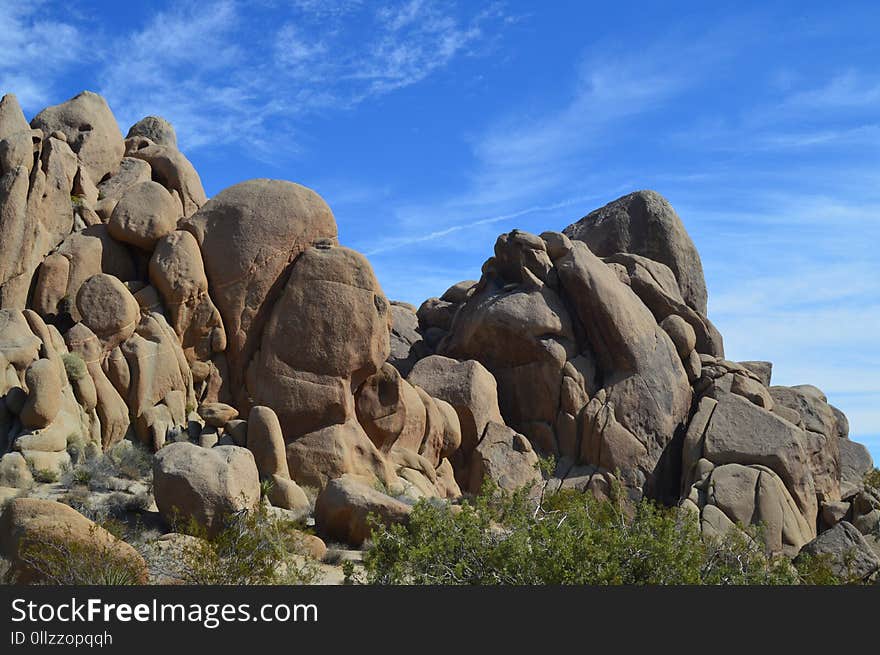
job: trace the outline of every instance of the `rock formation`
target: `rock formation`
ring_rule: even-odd
[[[125,439],[152,451],[156,508],[170,522],[176,513],[216,532],[225,513],[256,507],[262,493],[275,508],[300,518],[313,513],[322,534],[359,544],[370,535],[365,516],[373,511],[389,522],[405,521],[412,503],[421,497],[454,502],[492,482],[503,489],[571,487],[602,494],[619,481],[633,500],[645,496],[689,510],[707,536],[761,522],[770,549],[793,556],[802,550],[833,553],[840,543],[857,544],[864,570],[873,566],[880,502],[861,482],[874,465],[864,447],[848,440],[848,421],[815,386],[772,387],[770,363],[727,361],[721,336],[707,316],[707,291],[699,256],[680,218],[660,194],[638,191],[597,210],[560,232],[502,234],[477,280],[464,280],[417,308],[388,299],[365,256],[340,245],[333,212],[316,192],[291,182],[258,178],[237,184],[208,199],[169,122],[151,115],[122,134],[105,100],[88,91],[39,113],[29,124],[12,94],[0,100],[0,487],[19,493],[50,473],[61,474],[83,453],[109,452]],[[557,458],[550,480],[538,470],[539,456]]]

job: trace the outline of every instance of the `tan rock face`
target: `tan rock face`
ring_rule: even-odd
[[[108,377],[101,365],[103,358],[103,347],[97,336],[82,323],[77,323],[64,335],[70,352],[78,354],[83,360],[96,391],[96,411],[99,418],[102,447],[106,451],[124,438],[129,426],[129,410],[123,397]]]
[[[353,476],[345,475],[330,482],[317,498],[315,511],[317,528],[329,538],[346,542],[358,546],[369,537],[370,531],[368,516],[374,515],[387,525],[405,523],[408,519],[411,507],[377,490]]]
[[[62,394],[62,382],[57,364],[47,359],[41,359],[32,363],[27,369],[25,377],[28,390],[28,396],[20,415],[23,426],[30,428],[45,428],[55,420],[61,408]]]
[[[329,481],[349,473],[368,480],[377,481],[386,487],[391,486],[395,478],[395,472],[390,463],[376,447],[356,421],[352,420],[344,423],[331,425],[315,432],[304,435],[289,443],[286,448],[288,466],[291,476],[299,485],[316,488],[324,488]]]
[[[437,352],[459,359],[475,359],[485,366],[497,381],[498,403],[503,421],[527,437],[537,450],[613,470],[620,466],[627,471],[624,481],[634,489],[652,485],[663,451],[688,419],[692,393],[679,349],[689,361],[697,343],[694,329],[677,315],[669,317],[666,324],[680,342],[677,346],[629,283],[626,274],[595,256],[584,243],[569,240],[564,234],[546,233],[540,237],[515,230],[497,239],[494,256],[484,264],[482,280],[468,289]],[[481,433],[471,429],[467,417],[459,412],[463,452],[473,448]],[[417,363],[408,379],[459,408],[453,401],[416,376],[431,356]],[[664,283],[678,293],[672,273]]]
[[[339,247],[307,249],[297,258],[283,291],[267,318],[258,351],[248,369],[247,391],[253,403],[270,406],[276,411],[287,440],[328,425],[344,422],[354,417],[354,400],[351,391],[379,369],[389,352],[388,304],[366,259],[353,251]],[[291,315],[299,316],[297,321],[288,320]]]
[[[423,389],[430,395],[446,402],[454,408],[460,421],[461,439],[462,448],[468,452],[474,448],[490,422],[504,424],[498,405],[498,395],[495,380],[490,372],[476,361],[459,362],[450,358],[439,356],[431,356],[418,362],[408,377],[409,382]]]
[[[192,377],[188,364],[175,334],[162,315],[157,313],[150,313],[143,316],[137,326],[135,333],[119,347],[127,365],[128,379],[126,403],[132,416],[140,417],[157,405],[162,404],[170,407],[181,404],[168,399],[170,394],[182,394],[185,403],[195,404]],[[165,438],[165,433],[159,433],[159,443],[150,443],[152,438],[141,428],[138,436],[154,449],[161,447]],[[186,418],[181,410],[177,416],[171,415],[177,426],[184,427]],[[150,425],[148,420],[143,427]]]
[[[179,205],[164,186],[152,181],[145,181],[130,187],[124,191],[114,209],[108,224],[108,230],[111,236],[118,241],[129,244],[148,252],[152,252],[158,240],[173,232],[176,228],[181,209]]]
[[[110,173],[115,171],[124,152],[124,142],[117,123],[106,101],[99,95],[86,91],[61,104],[46,108],[33,119],[31,126],[42,130],[47,136],[56,130],[62,132],[66,137],[67,142],[83,163],[91,179],[97,183]]]
[[[706,314],[707,294],[701,261],[696,249],[677,214],[663,197],[652,191],[639,191],[623,197],[589,214],[564,230],[565,234],[572,239],[582,241],[587,244],[592,252],[602,257],[624,252],[643,256],[668,266],[675,276],[682,295],[689,306],[702,314]]]
[[[374,374],[365,380],[356,393],[356,412],[358,421],[377,448],[384,452],[388,452],[397,440],[406,425],[407,417],[407,409],[403,387],[406,383],[394,367],[386,363]]]
[[[72,321],[82,320],[75,301],[80,288],[86,280],[96,274],[103,273],[114,276],[124,282],[137,279],[137,267],[127,247],[113,239],[108,233],[107,227],[103,224],[88,227],[65,237],[54,253],[46,258],[37,273],[37,283],[31,302],[33,307],[41,316],[48,317],[69,314]]]
[[[222,315],[228,339],[227,351],[232,389],[243,389],[243,376],[254,353],[258,348],[264,323],[277,296],[280,278],[289,265],[303,250],[321,240],[336,240],[336,225],[332,213],[320,197],[312,191],[293,183],[262,179],[238,184],[221,192],[181,225],[196,237],[201,249],[214,300]]]
[[[27,202],[29,179],[28,170],[22,165],[4,173],[0,179],[0,241],[3,245],[4,252],[28,254],[34,248],[36,237],[36,226],[27,221]],[[26,291],[22,293],[15,285],[18,278],[27,274],[30,262],[26,256],[8,256],[0,260],[0,308],[10,308],[23,309],[26,301]]]
[[[682,469],[686,486],[683,493],[688,496],[691,487],[709,495],[697,494],[703,503],[714,506],[734,524],[739,520],[744,524],[763,522],[767,527],[768,544],[776,551],[795,552],[804,544],[815,537],[818,511],[817,495],[804,433],[800,428],[736,394],[718,390],[715,400],[706,397],[702,398],[684,440]]]
[[[30,128],[20,106],[16,96],[12,93],[6,93],[0,100],[0,141],[16,133]]]
[[[125,341],[134,334],[140,315],[138,303],[122,282],[114,276],[100,273],[87,279],[79,289],[76,299],[76,305],[84,324],[102,340],[105,351],[108,351]]]
[[[268,482],[270,503],[301,516],[310,509],[302,485],[325,490],[324,522],[341,538],[356,542],[365,538],[361,509],[389,498],[364,499],[354,484],[330,485],[344,475],[404,498],[456,498],[490,479],[508,489],[538,483],[537,452],[558,456],[558,485],[606,495],[616,479],[635,497],[642,493],[696,512],[704,532],[719,535],[743,521],[765,523],[770,547],[789,554],[814,537],[820,506],[823,529],[850,518],[856,530],[873,531],[880,515],[861,479],[873,464],[865,449],[847,439],[847,419],[814,387],[770,387],[770,363],[725,361],[721,336],[706,315],[706,292],[699,256],[678,217],[665,200],[654,192],[633,193],[591,213],[562,233],[512,231],[499,237],[479,279],[463,281],[416,307],[387,300],[366,258],[337,244],[334,215],[316,192],[289,182],[259,179],[235,185],[208,201],[198,174],[178,147],[173,126],[154,116],[133,125],[125,142],[103,98],[87,93],[39,113],[30,127],[13,95],[0,98],[0,452],[0,478],[27,486],[29,469],[59,470],[71,464],[66,442],[75,434],[107,449],[128,436],[162,453],[186,436],[205,447],[178,455],[186,472],[171,482],[160,508],[184,497],[192,514],[214,530],[214,517],[237,506],[230,497],[245,488],[250,507],[255,483]],[[226,453],[224,444],[246,445],[249,451]]]
[[[163,305],[167,309],[170,322],[180,340],[189,361],[209,361],[215,353],[224,352],[226,345],[226,335],[220,314],[209,295],[207,278],[197,240],[187,231],[174,231],[158,241],[149,264],[150,281],[160,293]]]
[[[290,476],[286,459],[284,436],[276,414],[270,407],[256,406],[251,409],[248,416],[247,431],[247,442],[248,448],[253,453],[258,470],[262,477],[280,476],[289,480]]]
[[[127,157],[146,161],[151,167],[151,178],[176,195],[180,200],[184,216],[190,216],[206,203],[207,199],[199,176],[189,160],[175,147],[157,144],[144,137],[133,137],[125,141],[125,153]]]
[[[0,310],[0,328],[4,328],[0,340],[0,397],[3,401],[0,417],[0,449],[18,451],[33,471],[43,469],[59,475],[71,463],[66,451],[69,439],[89,441],[97,437],[97,421],[87,405],[90,399],[87,392],[91,388],[85,385],[84,400],[80,401],[68,377],[65,357],[70,357],[64,340],[54,326],[49,326],[33,311]],[[85,366],[80,362],[78,373],[85,376]]]
[[[112,562],[122,570],[129,572],[132,583],[146,584],[148,577],[146,563],[133,547],[118,539],[105,530],[71,508],[55,501],[30,498],[20,498],[11,501],[0,515],[0,552],[11,564],[13,573],[19,583],[57,583],[57,581],[44,579],[39,572],[29,564],[30,552],[35,549],[63,546],[81,549],[84,554],[91,552],[104,563]]]
[[[144,137],[159,145],[177,148],[177,140],[176,133],[172,125],[168,121],[161,117],[155,116],[148,116],[135,123],[130,129],[126,136],[126,140],[133,137]]]
[[[473,452],[470,465],[468,490],[472,493],[479,493],[485,480],[490,480],[503,490],[512,491],[533,486],[541,482],[541,475],[537,467],[538,458],[527,439],[504,425],[490,422],[486,427],[482,439]]]
[[[260,499],[259,474],[250,450],[233,446],[218,446],[214,448],[204,448],[185,442],[169,444],[157,453],[154,460],[154,493],[157,505],[166,521],[173,522],[177,518],[185,521],[191,518],[212,534],[220,530],[229,514],[242,509],[255,509]]]

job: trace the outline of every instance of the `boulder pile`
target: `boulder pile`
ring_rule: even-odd
[[[153,452],[154,499],[161,516],[193,518],[211,532],[223,514],[256,507],[261,498],[299,517],[314,514],[320,533],[358,545],[368,537],[367,514],[401,523],[417,498],[451,502],[491,481],[502,488],[573,487],[598,493],[619,482],[633,499],[647,496],[688,509],[708,535],[760,522],[772,549],[794,556],[807,544],[817,552],[840,543],[870,543],[880,519],[880,502],[861,482],[873,465],[865,448],[849,440],[847,420],[815,386],[771,387],[771,364],[725,360],[722,336],[707,317],[707,292],[700,257],[680,218],[662,196],[645,190],[618,199],[559,232],[502,234],[477,280],[462,281],[417,308],[387,299],[366,257],[339,244],[335,216],[317,192],[291,182],[258,178],[237,184],[208,199],[196,169],[179,149],[173,127],[160,117],[144,117],[123,136],[104,98],[87,91],[26,120],[13,94],[0,101],[0,488],[24,489],[48,472],[59,475],[80,457],[107,452],[124,439]],[[541,475],[539,457],[555,456],[555,472]]]

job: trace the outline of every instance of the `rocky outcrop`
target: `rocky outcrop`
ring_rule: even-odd
[[[538,451],[626,472],[634,488],[651,479],[665,447],[686,422],[692,393],[679,351],[688,346],[687,359],[693,350],[686,327],[677,326],[685,336],[678,346],[658,324],[652,313],[608,265],[591,253],[585,245],[556,232],[538,236],[516,231],[498,238],[494,257],[486,262],[482,279],[463,294],[449,296],[463,301],[437,351],[455,359],[480,361],[496,378],[502,420],[490,419],[509,425],[526,436]],[[462,420],[463,448],[473,447],[482,431],[469,431]],[[409,380],[430,360],[431,356],[415,365]],[[429,392],[444,396],[427,386]]]
[[[43,109],[31,122],[31,127],[41,130],[47,137],[58,131],[63,134],[67,143],[82,164],[91,181],[96,184],[116,171],[124,152],[124,142],[117,123],[106,101],[100,96],[91,92],[85,91],[64,103]]]
[[[880,570],[880,556],[873,550],[860,532],[852,524],[842,520],[832,528],[824,532],[811,542],[804,546],[801,557],[805,556],[822,557],[827,558],[832,572],[840,579],[846,581],[865,581]]]
[[[645,496],[690,510],[708,538],[759,522],[771,551],[794,555],[803,547],[837,553],[837,542],[877,546],[880,502],[864,478],[874,467],[867,449],[848,439],[849,423],[818,388],[771,386],[772,363],[727,361],[721,335],[707,316],[707,293],[699,255],[673,207],[656,192],[637,191],[593,212],[563,231],[534,235],[516,229],[499,237],[477,280],[464,280],[416,307],[387,299],[366,257],[338,244],[335,217],[318,193],[291,182],[259,178],[234,185],[208,200],[197,171],[178,147],[174,128],[154,115],[133,124],[124,140],[106,101],[86,91],[27,120],[11,94],[0,100],[0,484],[6,499],[65,472],[84,451],[109,452],[124,439],[140,442],[155,458],[155,500],[166,521],[177,511],[216,533],[222,516],[258,505],[261,488],[274,511],[299,520],[312,512],[309,498],[317,496],[317,527],[332,538],[360,544],[368,535],[367,514],[374,510],[390,521],[404,521],[416,498],[453,501],[490,483],[502,489],[574,489],[607,497],[619,482],[632,500]],[[555,471],[543,475],[537,464],[544,454],[556,457]]]
[[[352,390],[377,371],[388,355],[388,304],[365,257],[345,248],[331,246],[309,248],[301,253],[293,265],[280,296],[267,317],[259,347],[247,370],[247,392],[252,402],[272,406],[278,415],[288,440],[329,425],[344,423],[355,416]],[[288,319],[295,312],[300,319],[292,322]]]
[[[273,306],[285,284],[289,266],[305,249],[321,241],[335,242],[336,226],[332,213],[320,197],[312,191],[296,184],[274,180],[250,180],[230,187],[213,198],[197,213],[181,224],[194,235],[200,247],[209,284],[214,291],[213,297],[222,317],[228,341],[226,351],[232,388],[239,391],[239,403],[245,398],[244,376],[260,344],[264,327]]]

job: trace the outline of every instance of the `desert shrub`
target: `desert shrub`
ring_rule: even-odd
[[[305,555],[298,524],[272,515],[263,503],[254,511],[243,510],[228,516],[223,530],[212,536],[193,519],[186,522],[175,521],[174,530],[198,538],[185,541],[180,552],[163,563],[162,573],[185,584],[206,585],[310,584],[316,580],[318,575],[317,563]]]
[[[830,554],[816,555],[812,555],[805,553],[801,553],[796,559],[796,566],[801,584],[814,585],[844,585],[846,581],[836,576],[832,569],[832,557]]]
[[[86,439],[85,435],[75,432],[68,435],[66,448],[72,462],[75,466],[80,464],[90,457],[94,457],[96,446]]]
[[[120,554],[115,545],[95,538],[96,526],[85,541],[62,536],[41,536],[28,539],[20,546],[19,557],[40,583],[55,585],[133,585],[142,583],[142,567],[136,559]],[[16,582],[13,578],[7,582]]]
[[[54,483],[58,481],[60,477],[56,471],[49,469],[37,469],[33,474],[34,480],[40,483]]]
[[[153,455],[140,445],[127,441],[114,445],[107,453],[93,452],[100,447],[92,442],[85,442],[80,436],[75,439],[68,437],[68,451],[76,465],[61,478],[66,485],[86,485],[96,491],[107,487],[111,478],[123,478],[131,480],[147,481],[151,478]]]
[[[415,505],[409,523],[384,526],[375,521],[371,541],[364,555],[364,570],[359,581],[375,584],[515,584],[520,585],[543,584],[704,584],[723,585],[746,584],[795,584],[806,580],[786,558],[768,555],[759,540],[739,530],[720,540],[703,540],[697,523],[679,509],[661,507],[647,500],[625,506],[618,488],[610,501],[568,490],[549,495],[539,505],[522,493],[506,494],[489,489],[455,511],[448,506],[422,501]],[[821,566],[810,574],[818,577]]]
[[[78,353],[62,353],[61,356],[68,379],[73,382],[83,378],[87,375],[87,368],[85,362]]]
[[[152,475],[153,454],[139,444],[129,441],[122,441],[109,449],[105,455],[105,458],[115,474],[121,477],[136,480],[143,479]]]
[[[77,485],[88,486],[88,485],[92,478],[93,473],[90,468],[82,466],[78,466],[71,471],[71,480],[72,484]]]
[[[865,485],[874,489],[880,489],[880,469],[874,468],[869,472],[867,473],[864,479],[864,483]]]

